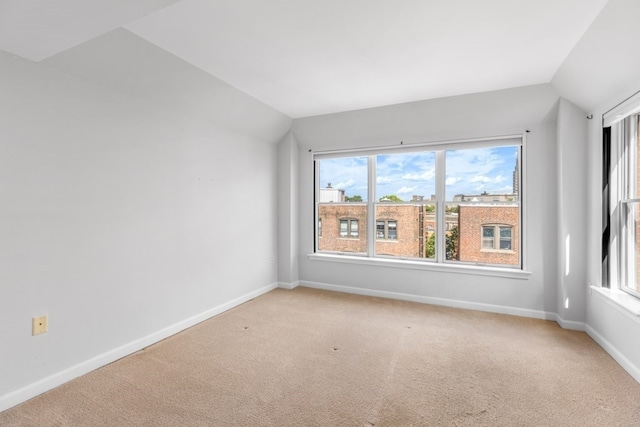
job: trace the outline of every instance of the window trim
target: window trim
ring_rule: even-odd
[[[607,260],[603,268],[603,286],[623,292],[640,299],[640,292],[637,288],[639,270],[638,263],[639,246],[637,240],[637,230],[629,211],[640,204],[637,187],[640,183],[638,177],[638,149],[640,129],[640,96],[636,95],[618,107],[603,116],[603,148],[609,148],[608,155],[603,156],[603,171],[609,170],[609,176],[603,178],[608,184],[608,193],[603,196],[603,209],[608,209],[608,214],[603,217],[608,226],[602,235],[609,241],[603,240],[603,259]],[[604,165],[608,160],[610,165]],[[635,284],[635,288],[630,285]]]
[[[511,233],[509,240],[511,244],[510,246],[513,247],[513,226],[509,224],[499,223],[487,223],[481,225],[481,246],[480,251],[512,253],[515,252],[514,249],[501,249],[500,244],[503,239],[500,233],[502,228],[506,228],[510,229]],[[492,248],[484,248],[484,241],[485,240],[484,233],[484,228],[492,228],[494,232],[492,238]]]
[[[383,241],[398,242],[398,224],[397,226],[398,221],[395,219],[386,219],[376,218],[376,240]],[[395,223],[395,232],[396,230],[395,238],[389,238],[389,223],[391,222]],[[383,222],[384,229],[383,233],[383,237],[378,237],[378,222]]]
[[[367,253],[346,255],[340,252],[320,252],[318,248],[317,225],[315,226],[313,253],[308,254],[310,260],[341,260],[341,262],[354,262],[360,264],[378,265],[381,261],[385,265],[396,263],[400,266],[419,264],[424,270],[457,271],[474,271],[476,275],[489,271],[491,276],[504,277],[527,277],[531,274],[528,270],[527,254],[525,250],[527,215],[525,207],[528,206],[526,186],[527,135],[528,131],[518,134],[450,140],[443,140],[392,145],[371,146],[351,149],[309,150],[314,173],[314,189],[313,208],[314,218],[318,217],[319,170],[317,160],[347,157],[368,157],[368,204],[375,208],[375,184],[375,155],[407,152],[436,151],[436,168],[444,171],[444,155],[446,150],[455,150],[507,146],[519,146],[517,166],[519,177],[519,220],[518,243],[519,264],[515,266],[477,263],[467,263],[462,261],[452,262],[445,260],[445,239],[437,239],[438,245],[442,246],[436,253],[436,260],[395,257],[387,258],[375,254],[375,246],[376,238],[367,238]],[[437,202],[429,201],[424,204],[436,205],[436,233],[440,233],[437,227],[445,227],[445,207],[448,202],[444,200],[445,192],[445,172],[436,175],[436,192]],[[367,233],[376,236],[376,226],[375,209],[367,209]],[[442,208],[438,209],[438,204],[443,204]],[[506,274],[496,274],[501,271]]]
[[[458,273],[476,275],[527,280],[531,276],[532,272],[524,269],[508,268],[484,265],[476,265],[464,263],[436,263],[431,260],[423,261],[417,261],[414,259],[393,257],[395,258],[378,256],[372,257],[350,253],[321,252],[307,254],[307,258],[311,261],[329,262],[333,262],[358,265],[365,265],[379,267],[394,267],[404,269],[420,270],[437,272]]]
[[[356,218],[349,217],[339,218],[338,225],[339,229],[338,232],[339,238],[344,239],[360,239],[360,233],[359,220]],[[343,221],[347,221],[347,235],[342,237],[342,225]],[[352,232],[352,225],[354,222],[357,224],[356,229],[356,233],[355,237]]]

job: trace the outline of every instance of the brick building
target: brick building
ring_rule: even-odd
[[[519,265],[519,210],[517,204],[493,204],[465,203],[459,205],[457,210],[446,212],[446,234],[457,228],[458,232],[457,254],[456,261],[506,265]],[[384,255],[417,258],[425,258],[427,241],[435,231],[435,215],[432,205],[404,203],[386,203],[376,205],[376,255]],[[367,203],[320,203],[318,210],[318,251],[353,253],[367,253]]]
[[[458,256],[460,261],[507,265],[519,265],[519,208],[517,204],[502,204],[498,205],[484,204],[460,204],[459,209],[459,231]]]
[[[324,251],[347,252],[356,253],[366,253],[367,249],[367,208],[366,204],[359,204],[345,203],[335,204],[320,204],[318,211],[318,251]]]

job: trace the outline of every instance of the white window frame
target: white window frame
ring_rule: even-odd
[[[638,278],[637,257],[638,245],[634,211],[640,210],[640,198],[638,194],[638,136],[639,130],[638,122],[640,114],[640,94],[636,94],[618,106],[603,115],[602,127],[611,127],[610,156],[611,161],[609,179],[609,210],[610,236],[608,244],[608,283],[603,283],[604,286],[623,291],[640,299],[640,293],[635,289]]]
[[[454,271],[472,274],[483,274],[502,277],[527,278],[531,274],[527,270],[526,254],[524,248],[526,237],[526,212],[523,207],[526,203],[526,133],[493,137],[411,144],[406,144],[399,146],[387,146],[325,151],[310,151],[312,161],[334,158],[351,157],[368,157],[369,170],[367,206],[367,236],[376,236],[375,156],[381,154],[389,154],[407,152],[432,151],[436,152],[436,168],[438,172],[436,178],[436,201],[424,201],[425,204],[436,206],[436,232],[438,236],[445,236],[445,206],[452,201],[445,201],[445,151],[500,146],[519,146],[519,152],[517,169],[520,175],[518,192],[520,196],[519,249],[520,262],[518,266],[480,264],[445,260],[445,238],[437,238],[436,260],[425,258],[418,259],[397,257],[389,258],[376,254],[375,247],[376,238],[367,238],[367,250],[365,254],[339,253],[322,252],[318,251],[317,224],[315,230],[314,251],[308,258],[315,260],[349,262],[372,265],[384,265],[391,264],[399,267],[446,271]],[[315,174],[314,185],[314,217],[318,219],[319,167],[314,167]]]

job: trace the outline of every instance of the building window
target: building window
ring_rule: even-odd
[[[639,244],[640,240],[640,168],[639,150],[640,142],[640,113],[640,93],[630,98],[603,116],[603,194],[603,233],[602,238],[603,286],[621,289],[640,298],[640,284],[638,279],[640,262]]]
[[[508,136],[494,139],[396,146],[356,151],[320,152],[314,153],[315,171],[315,204],[317,217],[322,219],[324,227],[322,240],[316,239],[316,252],[349,252],[368,257],[382,256],[414,259],[440,263],[457,263],[522,268],[521,233],[522,229],[520,203],[523,186],[521,182],[523,136]],[[342,240],[329,238],[329,231],[334,225]],[[482,244],[478,244],[478,232],[483,229]],[[398,235],[398,223],[402,224],[402,235]],[[359,243],[343,238],[358,237]]]
[[[358,226],[358,220],[354,219],[340,219],[340,237],[354,238],[358,238],[359,233]]]
[[[322,218],[318,219],[318,237],[322,237]]]
[[[482,225],[482,250],[497,250],[512,251],[512,245],[513,227],[504,225]]]
[[[494,247],[495,233],[495,227],[491,226],[483,226],[482,229],[482,248],[485,249],[493,249]]]
[[[393,220],[376,220],[376,239],[393,240],[397,240],[397,221]]]

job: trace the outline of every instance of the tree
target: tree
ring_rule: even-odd
[[[458,260],[458,242],[459,240],[458,227],[456,226],[449,231],[446,235],[445,242],[445,250],[446,260]],[[436,234],[434,231],[428,238],[425,247],[425,258],[435,258],[436,246]]]
[[[389,194],[391,195],[386,195],[379,199],[380,202],[388,201],[391,202],[403,202],[403,200],[401,198],[394,194]]]
[[[458,245],[459,239],[458,226],[454,226],[449,232],[446,237],[445,245],[446,255],[447,260],[458,260]]]
[[[362,202],[363,200],[361,196],[359,195],[355,195],[350,197],[349,196],[345,196],[345,201],[348,202]]]
[[[437,233],[431,233],[427,240],[425,248],[425,258],[435,258],[435,234]]]

